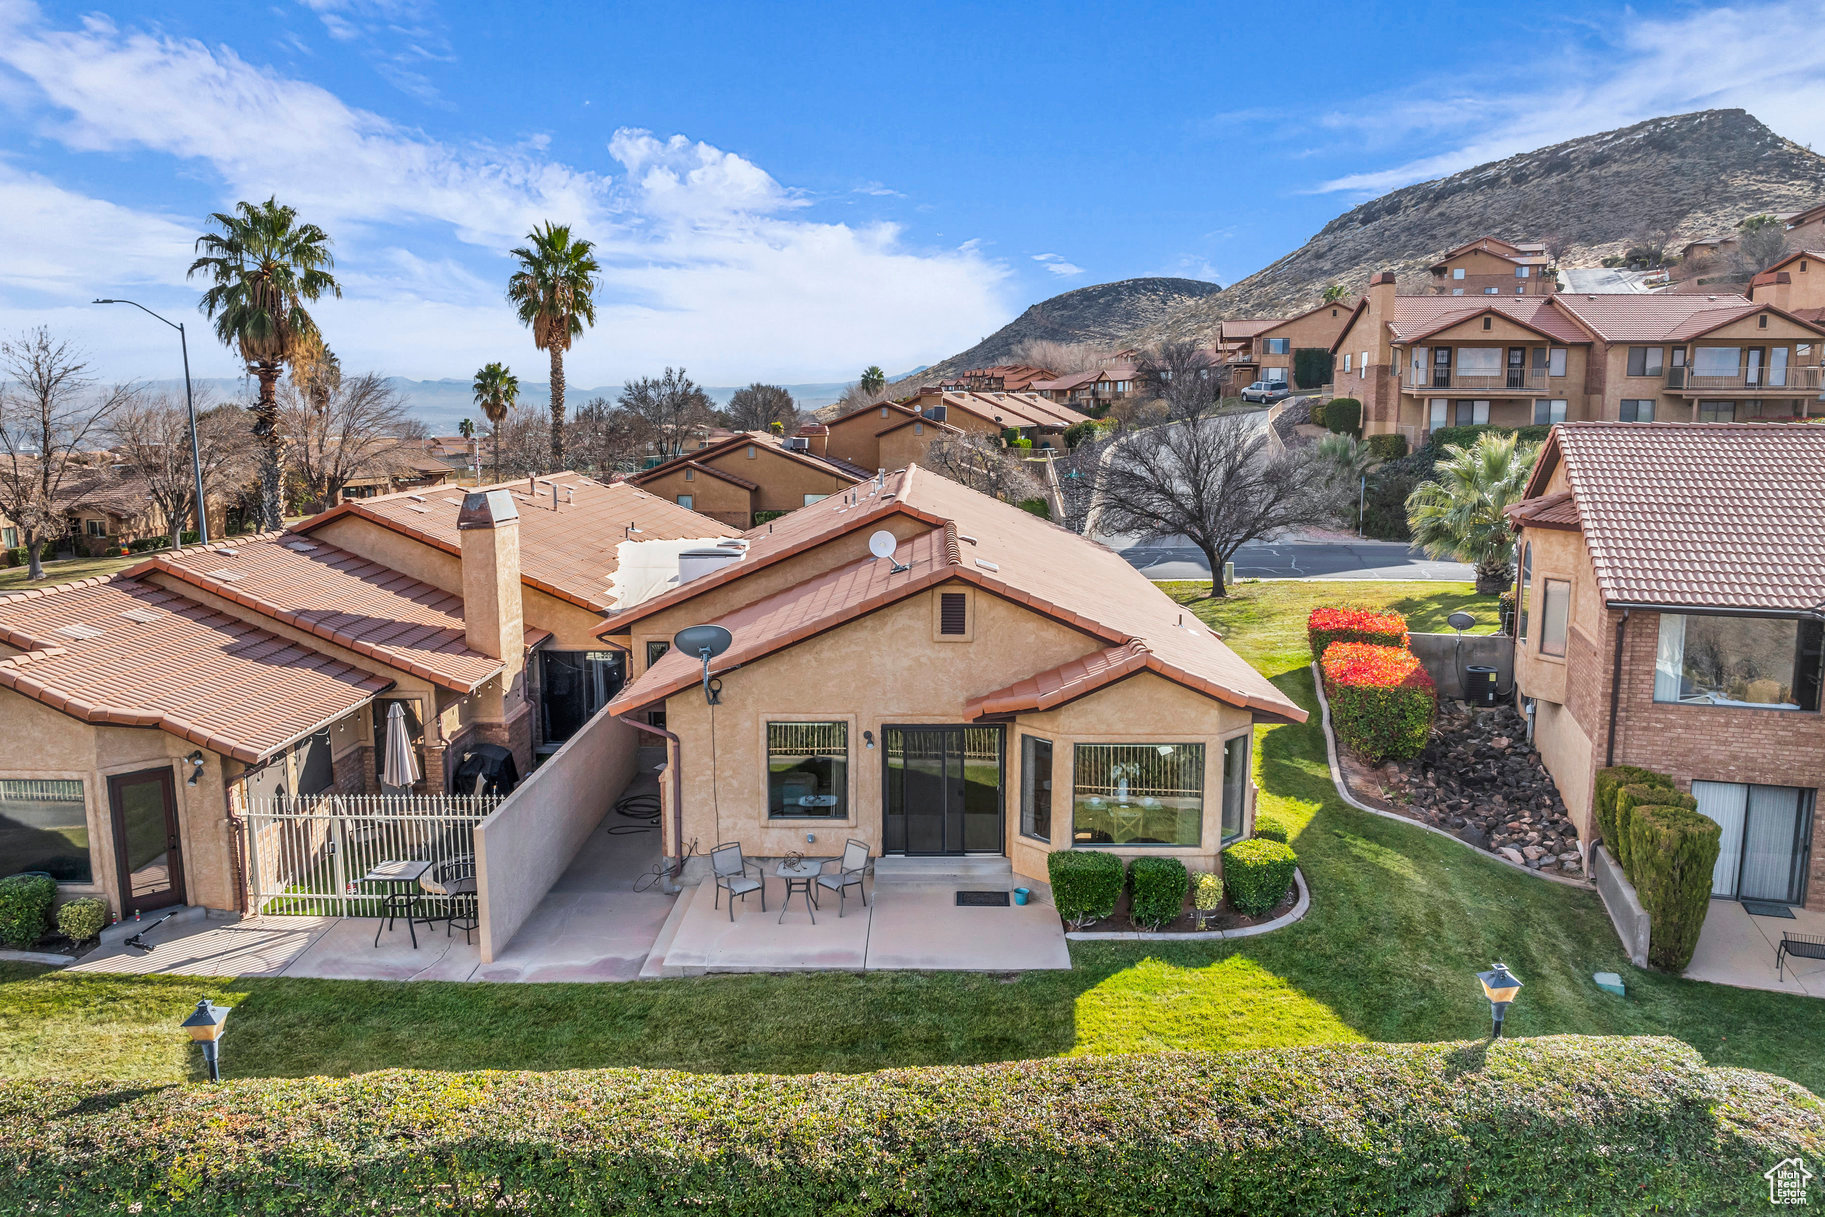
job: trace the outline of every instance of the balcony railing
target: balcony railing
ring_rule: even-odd
[[[1403,384],[1407,391],[1422,394],[1435,390],[1493,392],[1546,392],[1551,388],[1547,372],[1527,369],[1509,369],[1493,375],[1468,375],[1445,369],[1433,368],[1403,377]]]
[[[1690,368],[1668,368],[1666,375],[1666,385],[1669,389],[1699,392],[1817,392],[1825,383],[1821,367],[1812,365],[1773,369],[1740,370],[1732,375],[1694,375]]]

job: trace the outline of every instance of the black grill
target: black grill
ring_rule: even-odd
[[[944,635],[962,635],[966,633],[966,596],[962,593],[948,593],[940,593],[940,633]]]
[[[1009,893],[1005,891],[994,891],[960,890],[955,893],[957,906],[1006,907],[1010,905]]]

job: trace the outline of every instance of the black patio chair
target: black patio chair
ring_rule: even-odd
[[[839,894],[839,919],[842,918],[847,886],[857,886],[863,906],[867,907],[864,877],[870,866],[870,848],[867,842],[850,838],[846,843],[838,873],[821,873],[816,878],[816,885],[822,890],[836,890]]]
[[[765,880],[758,864],[745,860],[739,842],[721,844],[710,851],[710,858],[717,891],[713,907],[719,907],[721,894],[726,890],[730,896],[729,920],[733,922],[733,902],[738,895],[745,901],[747,893],[759,891],[762,911],[766,912],[765,897]]]
[[[422,919],[422,923],[432,925],[439,919],[446,920],[446,937],[450,935],[457,919],[465,923],[465,943],[471,942],[471,934],[479,926],[477,885],[474,859],[472,855],[459,855],[433,864],[419,879],[419,885],[427,895],[441,897],[447,902],[444,917],[429,916]]]

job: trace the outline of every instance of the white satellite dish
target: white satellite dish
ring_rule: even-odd
[[[898,573],[910,570],[909,566],[899,563],[894,557],[899,541],[891,531],[883,529],[875,532],[870,536],[868,544],[871,554],[878,559],[887,559],[890,563],[890,573]]]

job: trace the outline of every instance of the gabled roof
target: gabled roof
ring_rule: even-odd
[[[675,471],[686,463],[694,463],[700,468],[710,468],[709,462],[717,457],[751,445],[766,449],[784,458],[826,474],[846,479],[852,483],[873,475],[873,471],[865,470],[849,462],[787,447],[782,437],[766,432],[732,432],[728,437],[647,470],[629,480],[637,486]],[[756,489],[758,485],[731,474],[727,480]]]
[[[1498,238],[1484,237],[1467,243],[1449,251],[1429,268],[1435,273],[1443,269],[1450,260],[1473,251],[1481,251],[1517,264],[1539,264],[1546,261],[1543,244],[1534,242],[1522,243],[1511,242]]]
[[[1825,261],[1825,251],[1813,248],[1802,248],[1787,255],[1769,266],[1754,278],[1754,283],[1760,283],[1763,275],[1778,271],[1794,262],[1804,259],[1809,259],[1817,261]]]
[[[916,413],[909,416],[897,418],[874,434],[878,438],[917,424],[921,424],[956,434],[963,434],[963,429],[947,421],[937,420]]]
[[[1089,417],[1074,409],[1031,392],[965,392],[944,392],[941,400],[947,409],[957,409],[1004,427],[1030,427],[1063,428],[1085,420]],[[1126,379],[1133,377],[1132,366],[1111,365],[1095,373],[1089,374],[1091,380],[1103,378]]]
[[[1825,219],[1825,202],[1806,210],[1786,217],[1784,223],[1787,228],[1795,227],[1815,221]]]
[[[362,706],[394,683],[152,584],[118,575],[0,599],[0,641],[23,652],[0,660],[0,685],[86,723],[160,728],[200,746],[251,764]]]
[[[619,566],[619,547],[631,539],[627,527],[636,524],[638,541],[713,540],[740,535],[733,528],[626,483],[605,484],[571,471],[538,478],[536,502],[525,480],[496,484],[512,493],[519,513],[520,559],[523,583],[547,594],[598,612],[611,611],[619,600],[614,578]],[[348,502],[294,526],[294,532],[307,535],[333,520],[353,515],[450,553],[460,555],[461,545],[456,523],[464,494],[474,488],[438,487]]]
[[[1516,525],[1577,531],[1581,526],[1581,520],[1571,492],[1558,492],[1515,504],[1506,509],[1506,516]]]
[[[502,661],[467,646],[461,597],[324,542],[271,533],[263,537],[157,555],[124,572],[141,580],[159,572],[257,613],[453,691],[468,693],[501,671]],[[529,648],[550,637],[547,631],[527,628],[524,642]]]
[[[1558,297],[1517,297],[1410,295],[1396,295],[1391,316],[1387,320],[1390,340],[1399,343],[1412,343],[1450,327],[1489,313],[1494,313],[1558,342],[1570,345],[1590,343],[1590,335],[1556,310],[1553,303]]]
[[[1218,321],[1220,332],[1225,338],[1247,338],[1257,335],[1282,323],[1282,319],[1274,318],[1257,318],[1253,319],[1239,319]]]
[[[1304,712],[1225,646],[1215,634],[1111,550],[1008,505],[914,466],[890,477],[873,502],[815,504],[785,518],[805,517],[804,530],[824,541],[855,532],[857,557],[847,564],[739,608],[717,620],[733,634],[733,647],[712,662],[712,672],[729,671],[945,582],[964,582],[1080,631],[1109,648],[1140,648],[1145,667],[1185,686],[1269,718],[1303,722]],[[670,652],[610,702],[610,711],[619,714],[654,704],[698,681],[702,667],[696,657]],[[870,556],[862,541],[889,508],[881,501],[889,492],[918,518],[941,521],[899,545],[895,557],[904,570]],[[673,592],[674,604],[698,584]]]
[[[1555,425],[1532,474],[1527,495],[1535,499],[1562,460],[1576,511],[1604,598],[1609,604],[1797,612],[1825,603],[1825,425],[1761,423],[1586,423]]]
[[[1674,294],[1586,294],[1564,293],[1548,298],[1604,341],[1613,343],[1686,341],[1759,312],[1770,312],[1815,329],[1812,323],[1769,304],[1759,304],[1734,293],[1698,295]]]

